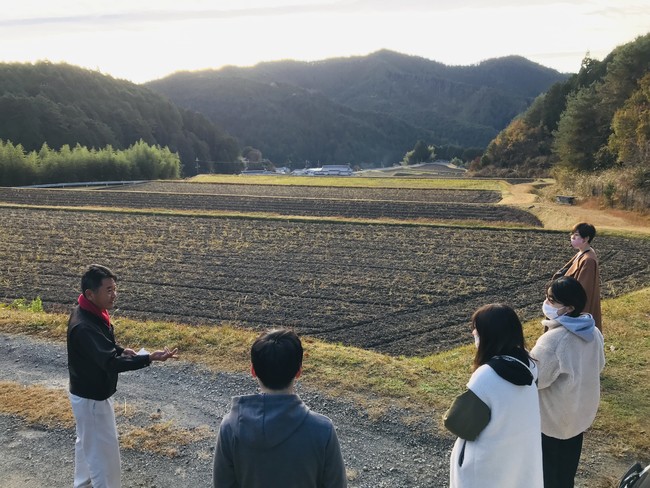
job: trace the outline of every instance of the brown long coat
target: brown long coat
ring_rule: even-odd
[[[594,318],[596,327],[602,332],[602,319],[600,297],[600,280],[598,260],[595,251],[590,248],[587,252],[576,254],[565,266],[569,266],[564,276],[572,277],[578,280],[581,284],[586,292],[587,298],[586,306],[583,312],[591,314]]]

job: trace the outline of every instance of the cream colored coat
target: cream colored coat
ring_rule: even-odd
[[[569,439],[583,432],[590,427],[596,415],[600,398],[600,375],[605,363],[603,335],[592,325],[593,340],[585,340],[563,326],[560,321],[564,318],[560,317],[556,320],[543,321],[543,325],[549,326],[549,330],[540,337],[530,353],[537,362],[539,371],[538,381],[542,434],[558,439]],[[593,324],[592,319],[589,315],[581,315],[584,320]]]

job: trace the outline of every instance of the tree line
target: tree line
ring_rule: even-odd
[[[179,108],[166,98],[146,88],[124,80],[119,80],[97,72],[65,64],[39,62],[34,64],[12,63],[0,63],[0,139],[21,145],[25,151],[39,151],[44,143],[51,148],[74,147],[78,144],[90,148],[104,148],[108,146],[120,151],[142,140],[150,146],[167,147],[180,157],[182,175],[189,176],[196,173],[195,160],[226,162],[235,161],[239,154],[238,142],[199,113]]]
[[[429,145],[422,140],[418,140],[413,149],[407,152],[402,159],[402,165],[412,165],[437,160],[449,161],[459,165],[464,165],[479,158],[483,153],[483,149],[479,148],[464,148],[459,146],[447,145],[441,146]]]
[[[20,186],[40,184],[69,182],[141,180],[179,178],[181,163],[178,155],[170,151],[167,147],[151,146],[141,140],[123,150],[117,150],[109,145],[101,149],[89,149],[78,144],[72,148],[66,144],[58,150],[52,149],[45,144],[37,151],[25,151],[22,145],[0,140],[0,186]]]
[[[579,72],[564,82],[555,83],[545,94],[538,97],[527,111],[517,118],[489,144],[480,162],[472,167],[480,174],[490,174],[520,176],[554,176],[567,185],[576,185],[576,174],[591,175],[586,177],[608,179],[611,192],[634,189],[650,193],[650,34],[646,34],[627,44],[618,47],[601,61],[585,56]]]

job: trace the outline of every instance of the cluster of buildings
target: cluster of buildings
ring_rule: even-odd
[[[291,171],[289,168],[284,167],[276,168],[275,171],[263,170],[245,170],[240,173],[244,175],[263,174],[286,174],[312,176],[352,176],[354,173],[350,165],[323,165],[322,167],[301,169]]]
[[[309,168],[301,170],[295,170],[290,173],[296,175],[319,176],[349,176],[353,175],[353,169],[348,165],[323,165],[322,167],[316,168]]]

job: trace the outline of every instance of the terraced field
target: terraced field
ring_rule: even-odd
[[[501,199],[501,192],[490,190],[463,190],[441,189],[384,188],[342,187],[300,186],[262,185],[252,184],[214,184],[183,182],[156,181],[137,185],[125,186],[116,190],[143,192],[182,193],[196,193],[201,194],[267,197],[298,197],[305,198],[383,201],[422,202],[470,203],[498,203]]]
[[[113,268],[120,275],[117,320],[122,316],[177,320],[192,323],[220,323],[224,321],[252,328],[284,325],[324,339],[395,354],[416,355],[444,349],[473,340],[468,329],[469,316],[480,304],[501,300],[516,306],[525,318],[539,317],[547,279],[571,254],[567,234],[538,230],[488,229],[239,219],[202,216],[142,215],[128,213],[33,209],[0,207],[0,301],[40,296],[47,306],[68,307],[77,296],[79,275],[89,262],[102,262]],[[650,284],[647,239],[599,236],[594,244],[601,258],[605,296],[612,296]],[[129,198],[124,192],[14,192],[31,196],[30,204],[40,195],[74,194]]]
[[[295,197],[222,194],[170,193],[147,191],[136,191],[135,187],[130,191],[0,188],[0,202],[27,205],[84,207],[89,206],[115,208],[159,209],[268,214],[283,216],[287,215],[309,217],[336,217],[366,219],[388,219],[426,221],[477,221],[491,223],[501,222],[540,227],[540,221],[530,213],[513,207],[479,203],[458,203],[446,201],[431,201],[396,200],[395,192],[387,193],[387,199],[316,198],[303,196],[304,187],[292,187]],[[428,198],[437,199],[451,198],[449,193],[442,192],[440,197],[435,196],[439,191],[428,190]],[[415,196],[427,190],[411,190]],[[471,199],[469,192],[465,192],[467,199]],[[368,195],[367,191],[359,195]]]

